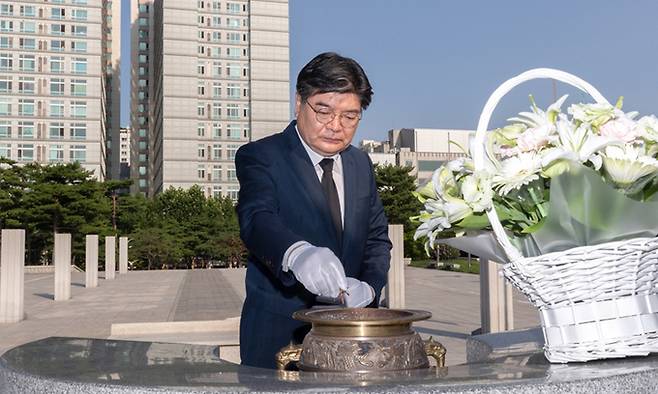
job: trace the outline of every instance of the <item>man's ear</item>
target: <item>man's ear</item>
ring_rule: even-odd
[[[295,99],[295,116],[296,118],[301,110],[302,102],[301,96],[297,93],[296,92]]]

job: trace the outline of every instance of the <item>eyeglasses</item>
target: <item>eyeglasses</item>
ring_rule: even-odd
[[[330,110],[325,108],[317,109],[312,106],[309,102],[305,100],[306,104],[315,112],[316,118],[318,122],[326,125],[331,122],[335,119],[336,115],[339,115],[339,121],[342,127],[348,128],[352,128],[356,126],[359,122],[362,116],[361,112],[346,112],[338,114]]]

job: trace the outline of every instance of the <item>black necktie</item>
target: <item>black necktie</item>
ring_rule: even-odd
[[[323,171],[322,179],[321,182],[323,190],[328,202],[332,218],[335,228],[339,244],[342,244],[342,223],[340,205],[337,190],[334,182],[332,173],[334,161],[333,159],[323,159],[319,164]]]

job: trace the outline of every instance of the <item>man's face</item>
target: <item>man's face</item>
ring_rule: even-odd
[[[331,92],[312,95],[304,102],[298,94],[296,98],[296,105],[295,110],[297,117],[297,127],[301,136],[309,147],[317,153],[325,157],[332,156],[344,150],[350,144],[358,126],[358,122],[350,122],[348,118],[360,117],[361,109],[359,97],[353,93],[344,93]],[[327,123],[319,122],[315,111],[318,111],[320,117],[327,116],[326,113],[333,113],[334,118]],[[342,124],[356,123],[354,125],[346,127]]]

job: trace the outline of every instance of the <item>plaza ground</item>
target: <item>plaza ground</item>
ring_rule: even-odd
[[[19,323],[0,324],[0,354],[20,344],[51,336],[110,338],[112,326],[137,327],[131,336],[130,329],[120,338],[198,343],[226,343],[237,340],[236,322],[245,296],[244,283],[245,269],[199,269],[195,270],[133,271],[105,281],[101,272],[98,288],[84,288],[84,273],[72,272],[72,299],[64,301],[53,301],[54,274],[25,274],[25,320]],[[433,316],[428,320],[416,323],[414,327],[425,339],[431,336],[443,343],[448,350],[447,366],[466,362],[465,348],[466,338],[480,326],[479,275],[411,267],[405,267],[406,308],[431,311]],[[514,293],[514,320],[515,330],[539,325],[538,313],[523,296]],[[206,324],[207,330],[196,330],[194,322],[222,321],[231,322],[220,329],[213,329],[218,325]],[[177,328],[173,331],[159,330],[167,322],[182,322],[168,325]],[[124,323],[155,323],[159,324],[128,325]]]

